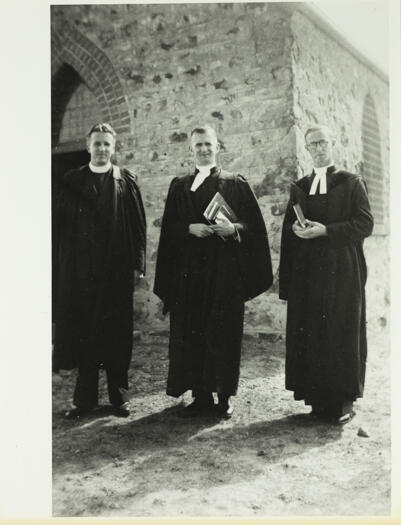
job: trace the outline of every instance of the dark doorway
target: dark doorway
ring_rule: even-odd
[[[89,154],[86,150],[79,150],[77,151],[73,151],[61,153],[56,153],[52,155],[52,176],[53,178],[61,175],[70,169],[78,168],[83,165],[88,163],[90,159]]]
[[[51,85],[52,92],[51,95],[52,123],[52,147],[56,146],[59,142],[59,138],[62,125],[62,120],[68,103],[72,95],[79,85],[81,84],[82,80],[78,73],[72,67],[67,64],[63,64],[57,72],[53,75]]]

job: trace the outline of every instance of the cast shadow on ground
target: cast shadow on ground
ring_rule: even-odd
[[[199,472],[197,483],[191,480],[192,487],[203,487],[206,481],[210,486],[243,481],[245,474],[248,481],[265,472],[266,468],[278,462],[285,463],[295,457],[339,439],[343,428],[312,420],[307,414],[299,414],[243,425],[234,424],[230,421],[222,421],[213,416],[190,419],[179,418],[180,404],[138,419],[114,422],[107,416],[108,410],[100,410],[99,416],[68,425],[74,447],[79,447],[79,458],[70,456],[67,451],[57,458],[57,474],[64,474],[76,470],[77,462],[85,463],[86,468],[101,470],[116,460],[132,464],[133,475],[140,470],[141,485],[146,493],[155,492],[167,484],[169,490],[180,490],[185,482],[185,468]],[[244,460],[250,453],[254,459],[253,469],[249,469],[249,460]],[[181,471],[178,477],[170,473]]]

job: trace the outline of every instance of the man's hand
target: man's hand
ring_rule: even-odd
[[[142,278],[143,278],[143,273],[136,269],[134,271],[134,285],[137,286]]]
[[[214,233],[215,233],[220,236],[227,237],[234,235],[235,231],[235,227],[233,223],[223,215],[221,213],[221,216],[217,219],[216,220],[216,224],[212,225],[211,227]]]
[[[189,233],[199,238],[202,238],[207,237],[213,234],[214,233],[211,227],[205,224],[199,223],[189,224]]]
[[[298,233],[296,232],[304,232],[306,228],[301,226],[301,225],[297,219],[293,224],[292,227],[293,232],[296,234]]]
[[[326,227],[322,224],[318,222],[314,221],[306,220],[306,228],[302,228],[296,220],[292,227],[295,236],[296,235],[300,238],[308,240],[322,236],[326,236],[327,232]]]

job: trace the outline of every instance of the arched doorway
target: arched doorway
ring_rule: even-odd
[[[131,133],[131,117],[121,83],[113,64],[105,52],[96,45],[67,20],[52,17],[51,51],[52,55],[52,141],[53,169],[62,171],[87,162],[85,137],[90,126],[97,122],[109,122],[119,135]]]
[[[52,61],[52,181],[58,173],[64,173],[69,169],[88,163],[89,156],[86,150],[86,133],[93,124],[100,121],[109,122],[120,136],[131,132],[131,119],[126,99],[120,81],[113,64],[106,54],[67,20],[57,20],[53,18],[52,23],[51,45]],[[52,222],[52,264],[53,302],[56,292],[55,286],[57,279],[57,235],[54,210],[55,186],[52,182],[52,201],[53,205]]]
[[[101,114],[96,99],[75,70],[67,64],[63,64],[53,79],[52,86],[52,174],[63,173],[70,169],[78,167],[88,162],[89,156],[86,150],[86,133],[92,124],[101,120]]]

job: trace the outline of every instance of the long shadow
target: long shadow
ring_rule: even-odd
[[[53,452],[53,470],[55,477],[61,483],[69,476],[85,477],[95,475],[118,499],[129,486],[139,496],[158,492],[162,488],[179,491],[188,488],[220,487],[224,484],[248,481],[266,473],[268,468],[278,463],[286,463],[297,456],[337,440],[341,437],[342,428],[311,420],[307,415],[301,414],[275,418],[266,406],[266,419],[261,421],[260,411],[245,413],[245,397],[231,421],[222,421],[214,416],[186,419],[180,417],[181,404],[160,409],[170,402],[164,395],[165,382],[164,373],[159,367],[156,371],[152,364],[161,352],[160,345],[150,359],[150,348],[144,347],[133,363],[142,373],[140,381],[132,381],[143,403],[139,414],[153,413],[138,418],[133,413],[127,419],[115,418],[110,407],[101,407],[89,417],[75,422],[64,420],[61,416],[61,408],[66,400],[66,385],[60,385],[57,392],[54,417]],[[247,345],[243,356],[241,378],[246,381],[261,377],[267,378],[283,373],[283,349],[281,342],[266,351],[265,344]],[[121,483],[112,482],[120,475],[122,479]],[[134,408],[138,399],[133,391]],[[69,381],[68,388],[72,389],[73,377]]]
[[[57,458],[57,474],[76,472],[84,465],[86,469],[101,470],[116,461],[130,462],[134,475],[140,459],[140,476],[148,494],[159,489],[165,477],[174,469],[174,458],[185,455],[188,459],[188,468],[199,472],[198,482],[191,481],[191,487],[204,486],[205,478],[213,482],[213,476],[219,476],[218,483],[244,479],[245,470],[248,481],[260,474],[268,465],[289,460],[293,457],[337,440],[341,437],[342,428],[313,420],[307,414],[298,414],[241,426],[220,420],[214,416],[190,419],[179,418],[179,406],[174,406],[148,416],[124,422],[95,417],[69,425],[72,447],[79,450],[79,456],[72,456],[67,449]],[[173,490],[182,488],[183,479],[181,474],[179,479],[169,478],[168,488]],[[246,450],[244,457],[249,457],[249,453],[254,454],[255,466],[250,470],[249,461],[240,459]]]

